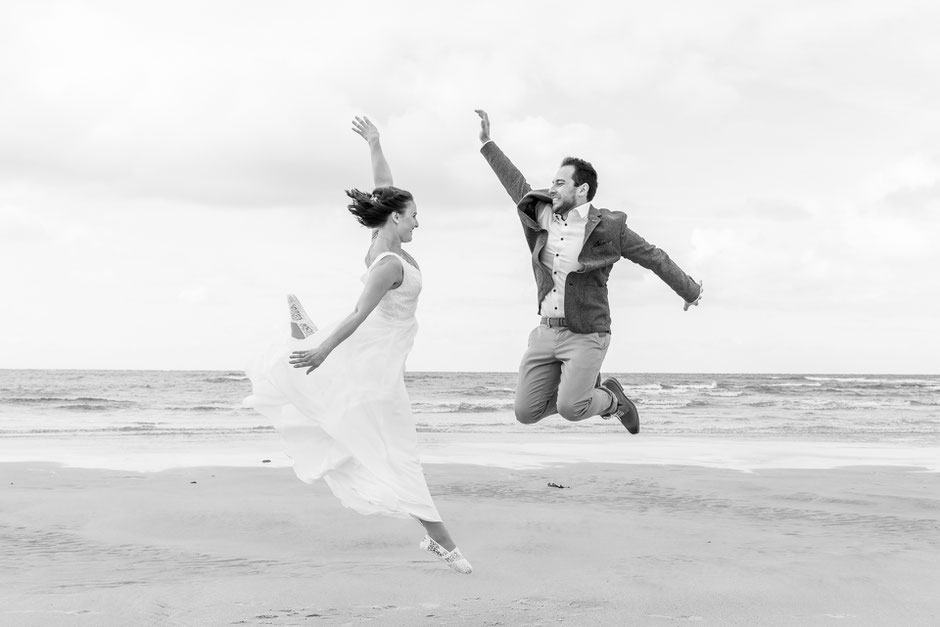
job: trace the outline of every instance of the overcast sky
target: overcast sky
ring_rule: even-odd
[[[367,145],[349,129],[352,116],[366,114],[378,125],[397,184],[415,193],[421,225],[408,249],[422,265],[425,283],[410,370],[515,370],[537,315],[529,257],[512,203],[479,153],[477,107],[490,111],[493,137],[536,187],[546,187],[566,154],[588,158],[600,173],[595,205],[627,211],[629,227],[660,247],[706,288],[702,306],[683,313],[682,300],[650,272],[624,259],[610,276],[613,339],[604,370],[612,372],[727,372],[938,373],[940,363],[940,7],[928,1],[515,2],[67,2],[5,1],[0,18],[0,368],[242,368],[261,342],[286,330],[285,293],[295,292],[321,323],[346,315],[357,298],[369,234],[347,214],[343,189],[372,187]]]

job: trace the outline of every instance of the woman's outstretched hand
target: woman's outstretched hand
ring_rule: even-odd
[[[377,128],[368,117],[363,116],[363,117],[356,116],[352,122],[353,126],[352,130],[358,134],[371,144],[374,142],[379,140],[379,132]]]
[[[309,374],[323,363],[327,357],[328,353],[320,350],[318,347],[314,349],[305,351],[295,351],[291,353],[289,363],[295,368],[308,368],[306,374]]]

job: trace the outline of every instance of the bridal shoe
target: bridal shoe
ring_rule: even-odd
[[[468,560],[463,556],[457,546],[453,551],[448,551],[438,543],[428,536],[425,537],[418,547],[437,557],[446,563],[454,570],[463,574],[470,574],[472,571],[472,567]]]
[[[299,327],[305,338],[317,332],[317,328],[307,314],[300,303],[299,299],[294,294],[289,294],[287,298],[291,321]]]

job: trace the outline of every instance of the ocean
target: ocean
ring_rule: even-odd
[[[108,371],[0,370],[0,461],[48,461],[76,466],[154,469],[174,466],[255,463],[264,455],[273,463],[290,463],[279,454],[278,435],[263,417],[240,404],[250,392],[250,383],[240,371]],[[617,377],[640,409],[642,431],[636,442],[684,442],[716,449],[722,442],[751,443],[785,442],[811,448],[852,445],[886,447],[930,453],[940,447],[940,375],[710,374],[652,374],[606,373]],[[531,427],[515,422],[511,409],[516,373],[408,372],[406,381],[417,420],[420,441],[434,444],[430,450],[444,451],[447,442],[544,442],[563,449],[566,442],[582,449],[603,438],[624,436],[621,425],[595,417],[574,425],[554,415]]]

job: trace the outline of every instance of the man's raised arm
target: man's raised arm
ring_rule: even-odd
[[[488,115],[485,110],[475,110],[481,119],[481,129],[479,137],[482,144],[481,152],[514,202],[517,205],[528,192],[532,189],[522,174],[490,137],[490,123]]]

